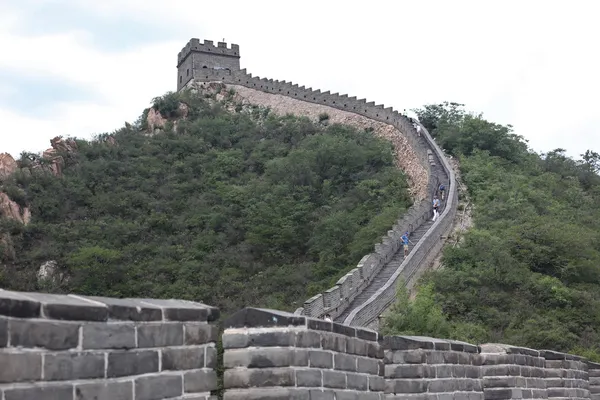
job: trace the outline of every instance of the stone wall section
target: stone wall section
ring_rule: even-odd
[[[482,375],[485,399],[519,399],[548,398],[546,387],[546,381],[545,360],[542,353],[536,350],[500,344],[485,344],[481,346],[482,366]]]
[[[588,370],[588,365],[585,359],[581,357],[569,354],[545,350],[546,351],[542,351],[545,362],[545,368],[546,384],[548,399],[591,399]]]
[[[219,332],[211,322],[219,317],[218,310],[199,303],[169,300],[119,299],[13,292],[0,289],[0,400],[123,400],[210,399],[210,391],[217,389],[217,381],[215,369],[217,360],[216,341]]]
[[[588,376],[589,382],[590,398],[593,400],[600,400],[600,363],[597,363],[588,361]]]
[[[383,355],[378,333],[368,330],[276,311],[247,308],[235,314],[226,321],[223,335],[225,400],[268,399],[351,399],[384,400]]]
[[[400,336],[392,336],[384,338],[385,368],[386,388],[385,386],[386,400],[411,398],[427,400],[448,399],[483,400],[483,384],[481,378],[481,359],[478,353],[478,347],[467,343],[422,337]]]

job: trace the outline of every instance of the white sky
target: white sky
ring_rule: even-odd
[[[465,103],[468,110],[482,112],[490,121],[514,125],[515,133],[525,136],[536,151],[548,151],[562,146],[575,158],[587,149],[600,150],[598,102],[600,62],[598,47],[600,4],[593,1],[449,1],[445,0],[381,1],[239,1],[213,2],[177,0],[166,1],[144,0],[0,0],[0,150],[16,157],[23,151],[40,151],[48,147],[50,138],[58,135],[88,138],[95,134],[112,131],[137,118],[154,97],[176,88],[176,55],[191,37],[240,44],[242,67],[257,76],[290,81],[318,89],[349,94],[401,110],[447,100]]]

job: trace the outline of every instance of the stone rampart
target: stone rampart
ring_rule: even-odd
[[[402,336],[391,336],[384,339],[386,394],[388,399],[418,398],[422,400],[444,398],[483,400],[483,386],[481,378],[481,359],[479,355],[477,346],[461,342],[420,337]]]
[[[119,299],[12,292],[0,289],[0,400],[127,400],[208,399],[211,391],[217,389],[216,364],[217,360],[216,341],[219,332],[211,322],[219,318],[218,310],[198,303],[169,300]]]
[[[420,399],[493,400],[543,398],[554,399],[598,399],[600,365],[573,355],[544,350],[535,350],[500,344],[484,344],[479,346],[457,341],[413,336],[384,336],[371,330],[274,310],[246,308],[226,319],[222,336],[224,400],[295,399],[300,400],[343,399]],[[174,300],[122,299],[0,291],[0,400],[215,400],[217,387],[217,309],[198,303]]]
[[[225,373],[224,377],[225,399],[390,399],[426,399],[489,400],[545,398],[552,399],[592,399],[599,385],[593,377],[600,374],[598,364],[587,362],[580,357],[551,351],[530,349],[501,344],[484,344],[479,346],[457,341],[414,336],[385,336],[364,328],[357,328],[279,311],[249,308],[238,312],[225,323],[226,330],[223,337]]]
[[[350,399],[383,400],[384,379],[383,374],[383,355],[378,333],[366,329],[354,328],[335,323],[293,314],[249,308],[236,313],[225,322],[225,330],[223,335],[225,400],[270,399]]]
[[[313,317],[319,317],[329,313],[334,319],[343,313],[351,302],[368,286],[382,268],[399,249],[401,235],[406,231],[412,231],[432,216],[430,204],[431,198],[440,181],[440,177],[432,172],[432,165],[438,168],[447,179],[446,185],[448,196],[444,210],[434,225],[426,235],[416,246],[391,280],[359,309],[353,311],[352,317],[344,323],[360,326],[365,326],[373,320],[394,301],[398,282],[403,271],[410,271],[410,275],[416,278],[435,257],[441,248],[450,229],[456,212],[457,194],[454,173],[447,162],[442,151],[424,129],[422,135],[428,145],[423,146],[410,120],[391,107],[387,107],[343,94],[324,92],[289,82],[251,76],[245,69],[239,70],[208,69],[194,70],[194,79],[183,87],[192,89],[196,82],[221,82],[227,85],[236,85],[305,102],[317,104],[323,107],[346,111],[395,127],[405,139],[414,152],[418,161],[428,177],[427,184],[416,198],[415,204],[397,221],[375,247],[374,252],[364,256],[355,268],[339,279],[333,287],[308,299],[296,313]]]

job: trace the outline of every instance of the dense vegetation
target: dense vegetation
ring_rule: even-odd
[[[443,260],[445,268],[428,276],[414,302],[403,293],[387,322],[386,331],[456,338],[472,342],[500,342],[531,347],[573,352],[599,360],[600,326],[600,155],[588,150],[579,161],[565,156],[565,150],[559,149],[540,155],[529,150],[525,141],[512,133],[510,126],[503,126],[488,122],[482,116],[466,113],[460,104],[446,103],[417,110],[417,114],[447,152],[460,158],[461,173],[474,206],[474,228],[469,231],[460,245],[445,249]]]
[[[318,124],[302,118],[274,116],[264,109],[238,107],[236,113],[226,112],[221,102],[188,93],[180,95],[168,94],[154,100],[154,107],[171,119],[163,133],[154,135],[143,134],[147,110],[134,126],[128,125],[110,135],[116,144],[106,134],[91,142],[78,140],[78,152],[64,155],[67,163],[61,178],[45,173],[20,171],[2,185],[1,189],[22,205],[29,204],[34,220],[25,227],[7,220],[1,221],[0,232],[12,232],[17,259],[2,261],[8,267],[0,275],[0,287],[22,290],[47,290],[109,296],[171,297],[202,301],[219,307],[226,312],[247,305],[293,310],[310,296],[326,288],[362,258],[410,204],[405,175],[395,168],[391,143],[340,124],[328,126],[326,115]],[[35,275],[42,263],[53,259],[70,278],[58,283],[38,282]],[[189,106],[189,116],[175,124],[180,100]],[[26,165],[33,158],[25,153],[20,161]]]

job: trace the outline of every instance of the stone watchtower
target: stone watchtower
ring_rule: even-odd
[[[187,84],[190,80],[195,79],[201,80],[203,79],[208,80],[216,74],[229,73],[240,70],[240,60],[239,45],[235,44],[231,44],[231,48],[227,48],[227,43],[223,42],[218,42],[218,46],[214,46],[213,41],[205,40],[201,44],[199,39],[193,38],[187,44],[178,55],[178,61],[177,66],[178,70],[177,85],[177,90],[179,90]]]

